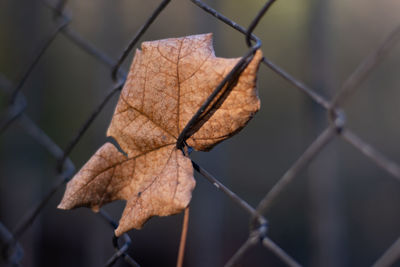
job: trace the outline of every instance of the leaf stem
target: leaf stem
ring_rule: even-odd
[[[182,267],[183,265],[183,263],[185,248],[186,243],[188,226],[189,218],[189,207],[187,207],[186,209],[185,207],[183,222],[181,236],[179,248],[179,250],[177,262],[177,267]]]

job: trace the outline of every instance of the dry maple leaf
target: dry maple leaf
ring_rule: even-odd
[[[126,155],[120,152],[113,144],[107,143],[100,148],[67,185],[63,199],[58,208],[69,209],[85,205],[96,211],[103,205],[114,200],[122,199],[128,201],[115,233],[118,236],[133,228],[139,229],[152,215],[164,216],[178,213],[188,206],[195,184],[191,160],[176,148],[176,141],[181,131],[205,100],[232,69],[240,59],[228,59],[215,57],[212,45],[212,34],[205,34],[142,43],[141,50],[137,50],[127,79],[108,130],[107,135],[115,138]],[[253,59],[239,77],[238,82],[223,103],[202,126],[186,142],[196,150],[208,150],[217,143],[231,136],[243,128],[253,115],[259,110],[260,104],[255,86],[257,70],[263,54],[258,50]]]

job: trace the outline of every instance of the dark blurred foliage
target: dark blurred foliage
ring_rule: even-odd
[[[341,139],[334,139],[280,196],[266,215],[270,223],[269,237],[304,266],[370,266],[400,235],[400,183]],[[265,56],[327,98],[333,96],[347,77],[399,22],[400,1],[394,0],[372,1],[363,0],[308,1],[277,0],[254,32],[263,42],[262,48]],[[261,65],[258,84],[263,108],[241,133],[207,153],[194,152],[193,158],[254,207],[281,176],[310,144],[327,124],[325,111],[316,105],[307,97],[266,67]],[[63,36],[58,35],[22,88],[28,102],[26,114],[36,123],[63,149],[112,87],[110,69],[80,49]],[[112,254],[112,230],[99,216],[87,209],[63,211],[55,209],[64,191],[60,189],[20,241],[25,251],[23,266],[102,266]],[[0,221],[11,230],[28,210],[44,196],[54,182],[56,161],[16,123],[0,136]],[[222,266],[248,237],[249,216],[202,177],[196,174],[197,185],[192,198],[188,241],[185,262],[185,266]],[[348,127],[394,161],[400,162],[400,74],[400,45],[374,71],[344,106]],[[85,38],[114,59],[118,58],[129,41],[160,1],[152,0],[92,0],[82,1],[70,0],[66,7],[72,19],[71,26]],[[54,27],[52,13],[40,1],[24,0],[0,0],[0,73],[14,83],[33,58],[39,45]],[[240,57],[247,51],[243,35],[220,22],[188,1],[178,0],[171,2],[145,34],[141,41],[212,32],[217,56]],[[128,253],[143,266],[175,266],[182,215],[153,219],[142,230],[129,232],[133,243]],[[116,95],[97,118],[72,152],[71,157],[78,169],[105,141],[105,133],[117,100]],[[204,1],[235,22],[247,27],[265,1]],[[260,246],[250,251],[241,262],[242,266],[284,266],[272,253]],[[118,219],[124,203],[109,204],[105,209]],[[0,93],[0,112],[6,108],[5,95]],[[129,68],[132,53],[122,68]],[[125,266],[121,260],[118,266]]]

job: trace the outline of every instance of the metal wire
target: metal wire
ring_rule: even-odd
[[[32,207],[18,223],[14,230],[10,231],[0,222],[1,259],[13,266],[19,266],[23,255],[23,249],[19,242],[20,238],[42,211],[50,199],[74,174],[75,168],[69,156],[89,128],[113,96],[120,92],[127,74],[120,67],[139,40],[171,1],[167,0],[162,1],[133,36],[126,48],[121,53],[118,60],[114,60],[74,30],[70,24],[71,20],[64,10],[68,7],[68,0],[62,0],[54,2],[46,1],[42,3],[53,12],[53,30],[44,38],[30,61],[17,82],[13,84],[0,73],[0,88],[11,100],[0,121],[0,133],[6,131],[10,125],[17,123],[58,161],[55,185],[43,196],[41,201]],[[22,92],[23,85],[31,75],[37,64],[59,34],[64,35],[70,42],[108,67],[111,75],[115,82],[111,89],[103,98],[71,140],[65,149],[61,149],[37,124],[24,114],[27,101]],[[192,161],[194,169],[230,199],[249,214],[250,227],[248,237],[241,247],[229,259],[225,266],[236,266],[255,245],[259,244],[275,255],[287,266],[300,266],[300,264],[268,237],[268,222],[264,215],[274,201],[312,160],[335,138],[341,138],[354,147],[378,166],[400,180],[400,165],[388,158],[347,128],[344,114],[340,106],[357,88],[360,84],[400,39],[400,25],[389,36],[348,78],[336,96],[331,100],[326,99],[314,90],[292,76],[265,57],[262,63],[327,111],[330,115],[328,119],[329,126],[318,136],[259,202],[256,208],[253,207],[236,193],[232,191],[202,167]],[[226,24],[242,34],[249,49],[203,104],[181,132],[176,145],[179,149],[186,146],[185,140],[198,130],[204,122],[225,99],[240,74],[251,60],[256,50],[262,47],[260,39],[252,33],[276,0],[268,0],[249,24],[249,28],[244,28],[203,2],[196,0],[190,1],[216,19]],[[112,266],[121,259],[131,266],[140,266],[127,252],[132,241],[126,233],[118,240],[115,236],[112,241],[115,251],[104,266]],[[388,266],[400,257],[399,239],[376,262],[375,266]],[[98,214],[110,225],[110,232],[118,225],[102,208]]]

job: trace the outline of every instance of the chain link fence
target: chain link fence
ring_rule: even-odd
[[[40,40],[32,44],[36,49],[31,61],[16,64],[24,69],[21,75],[15,82],[11,82],[4,73],[0,73],[0,89],[6,100],[1,114],[0,131],[3,134],[16,125],[22,128],[23,132],[45,148],[56,161],[57,176],[52,179],[53,187],[41,197],[40,203],[26,203],[32,206],[20,220],[11,225],[0,224],[1,263],[11,266],[22,266],[25,248],[20,241],[31,226],[39,217],[54,194],[62,190],[67,182],[77,170],[70,157],[72,152],[79,144],[85,134],[108,103],[121,91],[126,75],[123,66],[133,49],[152,25],[171,2],[165,0],[160,2],[133,36],[126,49],[115,59],[109,56],[94,43],[86,39],[84,35],[74,29],[72,16],[68,11],[68,0],[44,1],[40,3],[52,12],[51,29],[41,35]],[[237,76],[251,59],[255,51],[261,47],[265,56],[262,62],[267,68],[260,69],[260,77],[269,69],[288,82],[293,90],[298,90],[328,115],[323,119],[326,126],[315,139],[283,174],[271,188],[265,190],[265,194],[255,206],[250,205],[240,194],[232,191],[223,183],[197,162],[193,161],[194,169],[198,172],[197,179],[204,177],[220,192],[228,197],[237,207],[245,212],[250,220],[250,227],[247,234],[247,238],[235,253],[231,254],[224,266],[238,266],[256,248],[263,247],[266,253],[273,254],[285,266],[301,266],[300,262],[293,257],[286,250],[275,243],[270,237],[267,213],[277,199],[324,149],[335,140],[339,138],[396,179],[400,179],[400,167],[395,160],[384,155],[371,144],[363,140],[358,133],[353,132],[346,121],[346,115],[342,107],[362,84],[400,40],[400,26],[394,29],[380,45],[371,53],[362,62],[348,77],[339,89],[334,93],[334,97],[329,99],[323,96],[320,91],[309,87],[269,60],[267,51],[260,40],[253,32],[258,29],[259,23],[278,0],[268,0],[250,22],[246,22],[251,26],[243,27],[202,1],[192,0],[193,5],[218,23],[224,23],[243,36],[243,43],[247,45],[248,50],[236,66],[217,88],[215,92],[232,87]],[[112,81],[112,85],[108,92],[93,110],[86,120],[63,148],[35,123],[25,112],[30,99],[35,92],[29,92],[29,97],[24,96],[28,93],[22,90],[31,76],[35,76],[35,70],[43,57],[49,53],[54,42],[61,34],[64,42],[69,42],[85,53],[106,66]],[[112,242],[114,253],[110,251],[105,266],[124,263],[129,266],[139,266],[139,262],[128,251],[133,242],[127,233],[120,238],[113,237]],[[391,266],[400,257],[400,238],[375,261],[374,266]],[[181,146],[188,137],[188,133],[203,113],[199,110],[181,134],[178,140]],[[109,232],[108,236],[112,234],[117,224],[109,213],[102,209],[98,215],[109,224]],[[214,97],[210,97],[203,105],[207,106],[214,101]],[[269,265],[267,261],[261,264]],[[24,166],[22,160],[19,165]],[[7,180],[8,176],[1,179]]]

